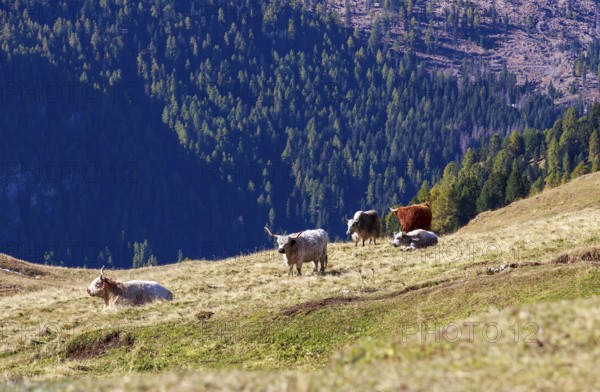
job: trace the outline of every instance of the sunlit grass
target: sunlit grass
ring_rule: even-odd
[[[85,290],[98,271],[43,267],[45,275],[35,278],[0,272],[2,283],[15,289],[0,298],[0,371],[4,379],[29,383],[38,380],[52,380],[41,388],[64,389],[65,378],[78,377],[72,386],[84,389],[97,381],[78,378],[89,376],[104,378],[97,385],[113,391],[130,387],[164,389],[166,384],[193,391],[196,384],[207,389],[219,385],[224,389],[279,390],[288,385],[295,390],[350,389],[342,385],[354,383],[377,390],[407,387],[419,389],[509,389],[515,380],[534,387],[534,375],[562,385],[576,376],[587,377],[594,374],[586,368],[599,357],[596,334],[587,336],[599,322],[597,296],[600,292],[600,271],[594,263],[551,264],[558,254],[600,245],[600,174],[584,176],[562,186],[497,211],[485,213],[456,233],[441,238],[438,246],[415,252],[400,252],[390,245],[392,239],[382,239],[377,246],[354,247],[352,243],[330,244],[328,274],[289,278],[280,256],[275,249],[219,262],[191,261],[166,266],[123,271],[107,271],[107,275],[120,280],[155,279],[175,293],[175,301],[104,312],[102,301],[88,297]],[[422,326],[437,328],[470,320],[498,323],[505,333],[516,320],[541,326],[538,343],[421,341],[419,336],[406,333]],[[536,261],[543,265],[512,268],[488,276],[487,268]],[[559,339],[569,330],[575,346],[565,347]],[[291,315],[286,315],[286,308],[313,301]],[[554,371],[564,376],[558,382]]]

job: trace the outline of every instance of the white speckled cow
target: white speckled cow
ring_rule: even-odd
[[[417,229],[409,232],[400,232],[394,236],[394,239],[392,243],[394,247],[401,247],[405,250],[413,250],[418,248],[422,248],[435,245],[438,243],[438,239],[437,235],[432,232],[421,229]]]
[[[171,301],[173,298],[173,294],[158,283],[153,281],[144,281],[136,280],[124,282],[120,282],[104,276],[104,267],[102,267],[100,274],[90,285],[87,289],[87,292],[90,296],[103,298],[105,302],[105,309],[117,306],[135,306],[144,304],[159,300],[166,300]]]
[[[269,229],[264,227],[270,236],[277,239],[279,253],[283,254],[284,263],[288,264],[288,276],[293,275],[293,267],[295,264],[298,275],[301,275],[301,269],[304,262],[313,262],[313,272],[316,273],[319,262],[321,266],[320,272],[324,274],[328,259],[327,253],[328,235],[324,229],[306,230],[298,233],[287,235],[274,235]]]

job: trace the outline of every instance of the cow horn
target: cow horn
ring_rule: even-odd
[[[102,266],[100,274],[100,280],[103,281],[104,281],[104,271],[105,267],[103,266]]]
[[[348,222],[350,221],[350,218],[349,220],[345,214],[344,217],[344,221],[345,219],[347,223]]]
[[[291,235],[289,236],[290,238],[295,240],[296,239],[306,230],[304,230],[294,235]]]
[[[399,207],[395,209],[394,209],[390,207],[389,209],[393,212],[396,212],[401,208]]]
[[[271,237],[276,238],[279,236],[274,234],[266,227],[264,227],[265,229]]]

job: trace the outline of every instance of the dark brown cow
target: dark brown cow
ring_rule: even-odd
[[[394,212],[400,222],[401,230],[407,232],[418,229],[431,230],[432,214],[430,206],[427,202],[420,204],[414,205],[407,207],[401,207],[394,209],[390,208],[390,210]]]
[[[380,236],[380,221],[377,213],[374,209],[369,211],[357,211],[354,215],[353,219],[346,219],[348,227],[346,235],[352,235],[352,237],[355,242],[356,247],[361,238],[363,247],[367,238],[370,245],[372,240],[373,240],[376,246],[376,241]]]

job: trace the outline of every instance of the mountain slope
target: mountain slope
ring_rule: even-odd
[[[519,83],[533,82],[539,90],[546,91],[551,83],[561,94],[555,96],[557,103],[573,103],[579,100],[598,100],[600,96],[597,68],[581,60],[591,53],[599,38],[600,14],[597,3],[589,0],[583,1],[511,1],[505,0],[490,2],[474,0],[456,2],[448,0],[403,2],[395,1],[372,1],[339,0],[328,3],[345,21],[348,9],[351,24],[369,34],[381,23],[388,40],[403,49],[410,46],[430,69],[450,69],[460,74],[462,61],[474,61],[481,67],[486,67],[498,72],[504,67],[516,75]]]
[[[0,23],[5,27],[0,38],[0,78],[7,83],[0,112],[0,132],[5,141],[0,147],[7,164],[0,174],[0,213],[7,224],[0,228],[0,249],[16,257],[59,265],[100,267],[105,264],[121,268],[193,258],[224,258],[266,246],[265,233],[250,228],[268,226],[277,231],[293,231],[316,226],[326,228],[333,238],[344,236],[342,217],[359,209],[382,209],[393,203],[407,203],[425,179],[434,184],[449,161],[459,159],[466,149],[497,133],[504,135],[515,129],[550,127],[560,112],[549,99],[516,82],[516,78],[507,71],[496,74],[467,63],[459,79],[442,70],[431,74],[412,52],[391,50],[382,40],[368,40],[343,26],[336,16],[319,5],[291,1],[245,2],[219,0],[182,2],[166,0],[133,3],[118,1],[46,2],[1,0]]]
[[[263,252],[215,263],[195,261],[168,266],[106,273],[123,280],[133,278],[156,279],[174,291],[174,302],[102,313],[100,301],[85,297],[85,287],[97,275],[97,271],[45,267],[59,276],[66,272],[67,279],[26,278],[36,282],[38,289],[21,288],[0,298],[4,336],[0,353],[0,369],[5,379],[19,381],[5,388],[37,387],[51,389],[96,387],[105,389],[143,387],[157,390],[166,385],[189,391],[202,379],[201,388],[212,389],[215,385],[262,390],[293,385],[300,390],[316,390],[325,386],[352,389],[356,382],[383,390],[403,388],[422,390],[448,387],[448,378],[455,380],[450,388],[471,390],[486,385],[504,390],[519,385],[561,385],[569,389],[594,384],[595,377],[590,372],[589,363],[600,356],[593,327],[597,321],[600,250],[600,173],[587,175],[529,199],[518,201],[503,209],[483,214],[457,233],[442,237],[439,245],[421,252],[401,253],[384,239],[380,245],[356,248],[347,242],[330,245],[330,267],[328,275],[288,278],[276,251]],[[502,339],[484,335],[481,327],[490,323],[503,331]],[[475,340],[468,341],[469,322],[478,323]],[[0,270],[3,280],[10,282],[16,274]],[[568,365],[569,371],[556,380],[553,374]],[[447,333],[456,332],[455,325],[463,332],[457,341]],[[488,270],[506,264],[507,268],[495,273]],[[422,337],[420,327],[435,331]],[[186,373],[147,374],[179,370]],[[145,373],[139,376],[114,376],[130,373]],[[240,368],[260,369],[258,374]],[[498,376],[512,370],[511,377]],[[78,377],[71,382],[63,377]]]

